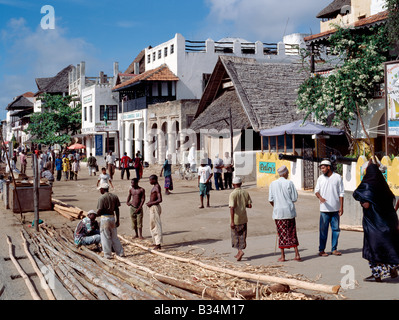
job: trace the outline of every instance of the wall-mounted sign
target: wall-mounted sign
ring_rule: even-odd
[[[262,173],[272,174],[276,174],[276,163],[274,162],[260,162],[259,165],[259,172]]]
[[[96,156],[102,156],[103,154],[103,136],[101,135],[95,135],[95,152]]]
[[[88,95],[83,97],[83,103],[86,104],[91,103],[92,101],[92,94]]]
[[[123,120],[132,120],[139,119],[143,118],[142,111],[133,111],[135,112],[124,113],[123,116]]]
[[[385,77],[386,99],[386,103],[387,121],[388,125],[386,134],[389,136],[399,136],[399,61],[393,61],[385,64]]]

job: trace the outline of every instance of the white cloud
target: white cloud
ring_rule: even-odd
[[[6,49],[2,53],[0,64],[2,67],[2,78],[0,78],[0,109],[2,112],[9,102],[16,96],[28,91],[36,92],[35,78],[42,77],[50,77],[55,75],[65,67],[71,64],[75,65],[81,61],[90,61],[91,67],[101,64],[95,57],[97,50],[93,45],[81,38],[72,38],[68,37],[66,29],[62,28],[57,23],[55,29],[51,29],[43,30],[39,25],[34,29],[28,27],[25,19],[19,18],[9,20],[5,29],[0,31],[0,40]],[[4,111],[0,116],[4,119]]]
[[[226,35],[243,37],[253,41],[278,41],[282,39],[283,35],[297,32],[310,33],[310,29],[313,25],[313,33],[319,32],[319,25],[315,15],[331,2],[331,0],[303,0],[299,1],[287,0],[205,0],[210,9],[207,24],[220,33]]]

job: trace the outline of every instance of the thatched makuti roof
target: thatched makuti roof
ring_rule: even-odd
[[[230,106],[234,107],[233,119],[234,129],[252,128],[253,130],[258,131],[302,119],[303,115],[297,113],[296,101],[297,97],[297,89],[307,76],[302,70],[300,65],[295,63],[272,63],[258,62],[252,59],[221,56],[216,65],[201,100],[194,120],[190,128],[197,130],[222,117],[227,117]],[[237,109],[238,104],[226,102],[227,97],[222,93],[228,88],[234,91],[241,107],[241,112]],[[219,118],[211,117],[216,111],[220,114]],[[218,126],[224,125],[224,129],[229,127],[221,122]],[[239,117],[245,119],[235,119],[235,113]],[[208,107],[215,110],[207,111]]]
[[[56,76],[48,78],[35,78],[38,89],[36,96],[42,93],[69,93],[69,72],[72,71],[73,67],[71,64],[60,71]]]
[[[21,96],[16,97],[13,102],[10,103],[6,108],[6,110],[10,111],[15,110],[19,110],[32,109],[33,111],[34,104],[28,96],[28,98],[23,95],[19,95]]]
[[[316,18],[325,18],[336,17],[340,12],[341,14],[341,10],[345,10],[345,7],[350,6],[351,6],[351,0],[335,0],[317,14]]]

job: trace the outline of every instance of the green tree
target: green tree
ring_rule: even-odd
[[[33,142],[49,145],[69,143],[73,135],[77,134],[81,127],[81,103],[77,104],[73,103],[73,96],[66,96],[43,94],[40,98],[42,101],[42,111],[33,113],[31,116],[30,123],[25,132],[31,134]]]
[[[297,101],[298,109],[305,112],[305,118],[311,115],[319,121],[325,124],[331,121],[333,125],[344,125],[351,151],[353,152],[354,140],[349,123],[357,118],[362,122],[361,116],[369,112],[369,102],[373,97],[376,86],[382,83],[384,78],[384,68],[383,64],[387,59],[389,47],[386,40],[387,32],[385,25],[359,31],[352,28],[344,28],[336,26],[337,31],[329,38],[329,45],[337,63],[337,68],[327,76],[315,74],[306,79],[299,88]]]

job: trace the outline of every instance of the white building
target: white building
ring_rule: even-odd
[[[178,32],[175,37],[155,47],[144,49],[132,64],[136,64],[135,70],[144,69],[145,71],[136,78],[132,77],[113,88],[113,92],[120,92],[120,106],[130,106],[123,110],[123,135],[121,135],[121,149],[131,155],[140,150],[144,155],[145,160],[151,163],[157,162],[162,163],[165,158],[166,153],[179,154],[178,158],[192,146],[183,132],[189,127],[196,113],[196,106],[192,107],[195,100],[198,104],[220,55],[251,58],[258,60],[268,60],[291,61],[298,57],[299,47],[304,46],[303,35],[289,37],[283,42],[272,44],[266,44],[259,41],[252,43],[244,39],[234,38],[226,38],[216,41],[209,39],[205,41],[193,41],[187,40]],[[162,140],[169,141],[165,143],[158,143]],[[159,133],[154,136],[154,129]],[[180,101],[185,103],[173,103]],[[171,142],[177,140],[175,144]]]
[[[118,93],[113,93],[111,88],[115,85],[116,77],[118,73],[118,63],[114,62],[114,75],[110,78],[101,71],[98,77],[87,77],[85,71],[85,62],[82,62],[73,68],[69,75],[69,95],[76,95],[77,100],[82,104],[82,126],[80,138],[85,146],[87,155],[91,153],[96,157],[101,165],[106,154],[111,151],[118,156],[120,149],[118,145],[119,139],[119,115],[118,113],[119,97]],[[108,119],[106,125],[104,116],[108,111]]]

